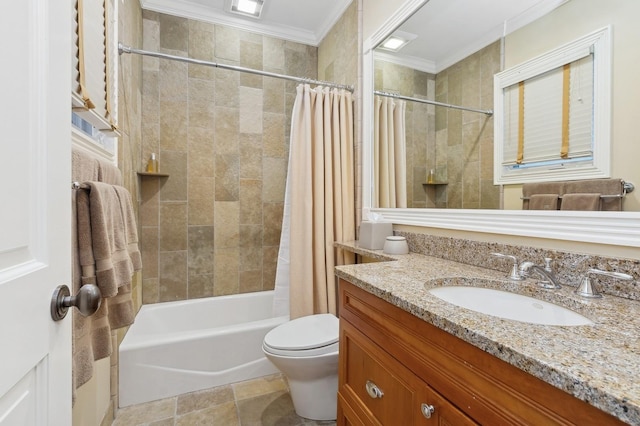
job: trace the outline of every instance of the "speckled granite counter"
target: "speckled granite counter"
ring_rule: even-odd
[[[335,246],[373,258],[388,261],[335,267],[338,276],[445,331],[525,371],[630,424],[640,425],[640,318],[640,302],[609,296],[593,300],[584,299],[574,295],[572,287],[565,286],[558,290],[546,290],[539,287],[534,279],[511,283],[505,277],[505,273],[412,253],[407,255],[393,256],[358,247],[357,243],[339,243]],[[482,285],[531,296],[572,309],[594,321],[594,325],[566,327],[529,324],[486,315],[452,305],[430,294],[427,289],[435,286],[470,284],[469,278]]]

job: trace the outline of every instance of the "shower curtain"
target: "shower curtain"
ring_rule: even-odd
[[[374,121],[374,194],[373,198],[374,206],[383,208],[387,207],[407,208],[406,182],[406,151],[405,114],[406,102],[386,97],[375,96]]]
[[[354,263],[354,254],[333,247],[334,241],[349,241],[355,239],[355,192],[352,95],[347,91],[323,87],[311,88],[307,84],[298,86],[292,117],[289,161],[280,249],[276,274],[276,284],[274,310],[276,315],[285,314],[285,299],[288,295],[290,318],[294,318],[319,313],[336,313],[337,287],[334,272],[334,265]]]

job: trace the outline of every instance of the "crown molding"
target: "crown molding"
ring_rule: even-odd
[[[428,73],[434,74],[437,72],[435,63],[431,61],[416,57],[405,55],[391,54],[384,52],[376,51],[374,53],[374,59],[395,64],[397,65],[404,66],[416,70]]]
[[[313,46],[318,46],[331,29],[340,18],[350,4],[352,0],[342,0],[339,4],[329,15],[317,32],[301,28],[284,25],[266,21],[250,20],[232,16],[223,12],[186,0],[141,0],[141,5],[143,9],[185,18],[223,25],[246,31]]]

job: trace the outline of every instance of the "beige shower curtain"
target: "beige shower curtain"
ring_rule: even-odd
[[[373,199],[374,207],[407,208],[406,179],[406,168],[405,101],[375,95],[374,122],[374,194]]]
[[[355,205],[353,126],[353,109],[351,93],[342,90],[319,87],[311,89],[309,85],[299,85],[293,111],[291,130],[291,163],[289,182],[291,194],[290,273],[290,318],[294,318],[319,313],[336,313],[336,280],[333,266],[354,262],[354,255],[334,248],[334,241],[349,241],[355,239]]]

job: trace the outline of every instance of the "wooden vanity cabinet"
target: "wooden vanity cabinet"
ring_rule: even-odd
[[[612,416],[530,375],[345,281],[340,279],[340,341],[339,364],[338,425],[385,425],[394,426],[425,425],[572,425],[607,425],[624,424]]]

